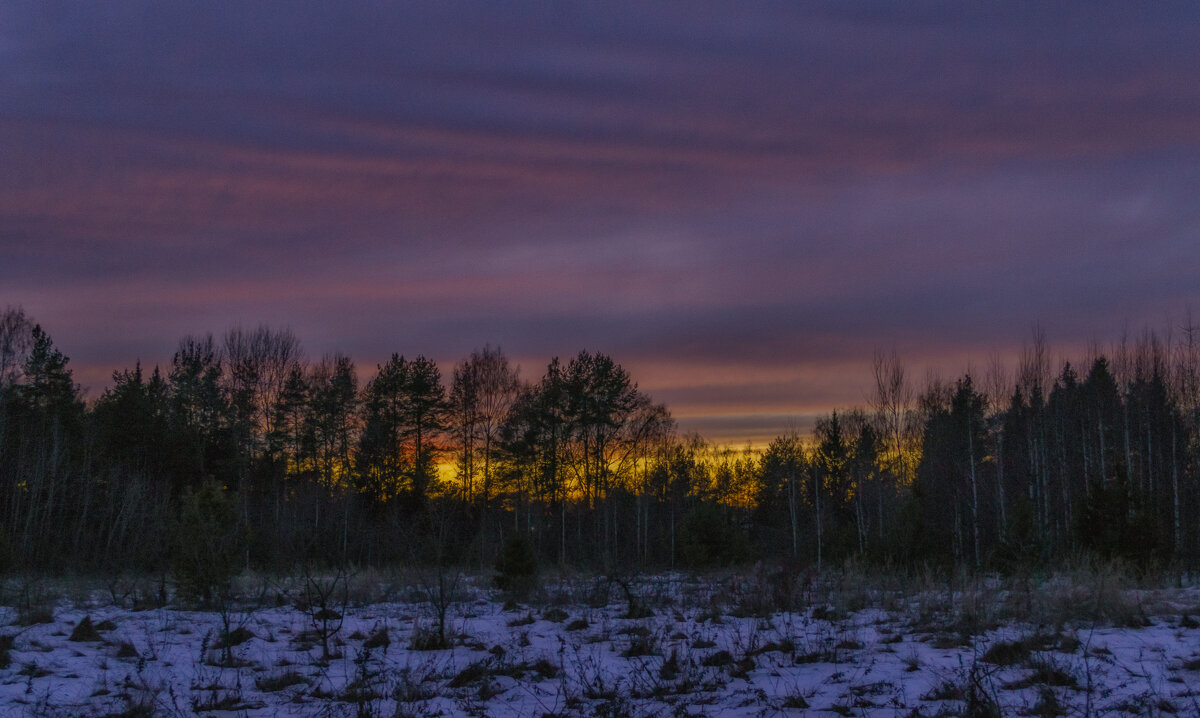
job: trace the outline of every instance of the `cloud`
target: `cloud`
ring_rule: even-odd
[[[896,346],[916,360],[954,367],[994,350],[1009,353],[1036,319],[1068,347],[1183,309],[1193,295],[1199,224],[1193,196],[1200,156],[1200,11],[1189,6],[1061,3],[992,9],[955,3],[716,3],[550,6],[540,3],[201,4],[116,1],[102,4],[4,3],[0,14],[0,292],[40,318],[95,383],[139,357],[163,362],[180,334],[264,321],[292,325],[315,355],[341,348],[368,366],[397,350],[452,361],[486,342],[499,343],[531,367],[588,346],[645,371],[644,386],[686,415],[769,416],[862,399],[852,380],[875,346]]]

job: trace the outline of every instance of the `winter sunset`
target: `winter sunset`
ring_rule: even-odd
[[[711,717],[1200,716],[1200,7],[1185,3],[739,2],[196,2],[11,0],[0,4],[0,716]]]

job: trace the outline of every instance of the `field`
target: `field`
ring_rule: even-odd
[[[238,600],[207,611],[153,606],[164,588],[148,580],[89,582],[9,581],[0,642],[0,715],[458,716],[709,716],[1200,715],[1200,589],[1135,582],[1116,571],[1096,570],[1021,579],[892,578],[847,571],[817,579],[751,568],[743,573],[626,577],[621,582],[582,576],[554,578],[519,602],[500,594],[481,577],[364,574],[303,579],[240,578]],[[444,637],[438,633],[439,607],[445,611]]]

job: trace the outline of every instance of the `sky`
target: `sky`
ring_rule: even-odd
[[[313,359],[338,350],[354,357],[364,378],[393,352],[437,359],[445,373],[475,348],[498,345],[535,380],[550,359],[586,349],[610,354],[687,429],[726,443],[757,442],[837,406],[862,404],[870,394],[872,353],[895,349],[916,379],[927,366],[953,374],[1017,352],[1037,322],[1058,354],[1113,341],[1129,329],[1177,324],[1197,297],[1200,248],[1200,4],[1178,2],[588,2],[172,2],[9,0],[0,4],[0,305],[19,305],[47,329],[92,397],[103,391],[114,368],[167,363],[182,335],[264,324],[293,329]]]

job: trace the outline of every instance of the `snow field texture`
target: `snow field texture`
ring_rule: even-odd
[[[5,627],[0,633],[0,715],[458,716],[861,715],[899,716],[980,715],[1200,715],[1200,590],[1126,591],[1129,600],[1149,610],[1118,626],[1109,621],[1064,621],[1059,625],[993,621],[978,611],[978,596],[949,591],[874,601],[877,606],[841,607],[818,599],[799,610],[773,613],[723,601],[731,594],[717,581],[667,575],[634,583],[636,618],[619,591],[547,590],[535,601],[518,604],[466,583],[447,619],[448,649],[422,650],[436,630],[436,617],[419,589],[398,600],[302,610],[295,603],[255,609],[246,604],[221,612],[158,608],[135,610],[95,595],[38,611],[3,609]],[[1007,601],[1004,590],[996,590],[988,601]]]

